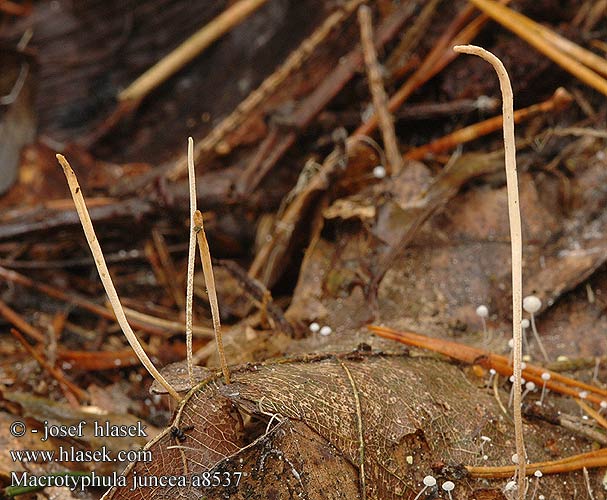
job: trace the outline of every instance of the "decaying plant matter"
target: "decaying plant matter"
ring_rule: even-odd
[[[43,472],[118,474],[122,484],[81,494],[88,499],[313,499],[486,500],[598,498],[607,457],[605,303],[607,240],[607,164],[602,127],[607,108],[599,93],[604,78],[605,2],[543,4],[482,0],[388,2],[247,0],[188,6],[187,14],[173,0],[151,16],[159,0],[149,0],[144,7],[114,6],[110,17],[99,2],[58,10],[46,25],[33,25],[32,52],[21,55],[32,70],[24,89],[37,77],[30,57],[40,58],[42,142],[23,152],[20,181],[0,202],[0,277],[8,284],[0,292],[0,317],[14,327],[0,347],[1,422],[24,421],[28,426],[108,419],[149,424],[150,436],[127,445],[143,446],[153,459],[128,464],[37,464],[34,473]],[[514,114],[506,94],[500,116],[497,82],[478,58],[459,57],[452,45],[471,43],[476,37],[507,65],[519,108]],[[194,33],[214,33],[212,44],[134,95],[129,83],[169,65]],[[75,111],[77,97],[97,87],[90,74],[107,75],[107,87],[89,118]],[[534,337],[521,352],[521,293],[537,298],[531,311]],[[76,442],[58,439],[44,446],[123,449],[124,442],[83,437]],[[31,465],[0,461],[0,480]],[[0,127],[21,109],[11,103],[0,109]],[[25,437],[19,445],[0,431],[2,448],[30,447]],[[78,212],[68,197],[54,151],[65,171]],[[157,379],[149,390],[137,355]],[[101,47],[100,36],[113,46],[82,54],[72,47]],[[29,12],[23,12],[12,33],[28,27]],[[515,165],[512,117],[517,124],[518,173]],[[481,54],[506,71],[481,49],[464,46],[459,51]],[[79,30],[83,12],[99,22]],[[0,83],[10,95],[16,83],[7,75]],[[96,265],[111,302],[104,305]],[[81,219],[94,257],[82,243]],[[497,133],[504,120],[505,152]],[[182,138],[190,136],[188,152],[183,155]],[[116,317],[133,348],[119,333]],[[106,253],[104,259],[92,223]]]

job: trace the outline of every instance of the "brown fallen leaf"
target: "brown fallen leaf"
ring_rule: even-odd
[[[232,384],[224,385],[219,373],[204,380],[185,397],[170,427],[145,447],[153,454],[153,462],[131,464],[125,472],[127,486],[114,488],[106,493],[105,499],[206,499],[235,498],[381,499],[412,498],[423,487],[421,481],[427,475],[437,476],[439,485],[448,480],[455,482],[457,499],[476,498],[477,490],[483,491],[484,498],[500,498],[505,481],[478,482],[467,479],[463,464],[509,465],[512,442],[512,424],[501,413],[497,403],[488,389],[474,387],[457,367],[444,361],[398,353],[373,352],[365,343],[352,353],[308,355],[297,358],[245,366],[232,372]],[[538,427],[527,423],[528,455],[535,461],[547,456],[544,444],[550,440],[564,440],[565,431],[553,426]],[[549,492],[558,482],[561,495],[573,495],[574,488],[583,489],[583,478],[572,475],[543,478],[542,488]],[[481,435],[490,437],[492,444],[480,453]],[[144,487],[163,476],[166,486]],[[567,444],[577,450],[584,448],[577,441]],[[175,484],[167,484],[169,476]]]

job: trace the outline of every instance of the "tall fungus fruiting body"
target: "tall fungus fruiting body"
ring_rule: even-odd
[[[503,121],[505,160],[508,198],[508,207],[511,239],[512,271],[513,339],[513,371],[514,377],[513,412],[515,433],[516,455],[523,458],[518,460],[516,472],[517,492],[519,500],[525,500],[525,474],[526,456],[522,423],[521,403],[522,399],[521,389],[522,337],[522,234],[515,150],[514,125],[513,94],[509,78],[502,62],[493,54],[480,47],[470,45],[453,47],[456,52],[464,53],[479,56],[492,65],[498,77],[503,100]]]

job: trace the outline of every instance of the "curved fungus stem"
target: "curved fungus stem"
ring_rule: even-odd
[[[180,401],[181,397],[176,391],[159,372],[145,352],[128,322],[110,275],[107,265],[97,238],[75,173],[64,156],[57,154],[56,156],[65,174],[75,206],[79,216],[85,235],[93,256],[101,280],[118,322],[129,343],[142,364],[148,371],[167,391],[176,401]]]
[[[516,466],[519,500],[523,500],[525,496],[525,475],[526,457],[524,441],[521,405],[521,396],[522,330],[521,326],[522,316],[522,236],[515,149],[513,92],[507,72],[502,62],[492,53],[480,47],[471,45],[459,45],[452,48],[455,52],[479,56],[492,65],[498,77],[502,94],[503,124],[509,219],[511,236],[512,274],[513,330],[513,363],[514,385],[513,412],[515,432],[516,453],[520,458]]]

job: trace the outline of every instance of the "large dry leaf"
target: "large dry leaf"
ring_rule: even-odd
[[[154,462],[133,464],[126,472],[128,486],[111,490],[104,499],[207,499],[234,498],[383,499],[412,498],[427,473],[437,476],[440,482],[449,479],[456,483],[457,498],[473,498],[483,489],[486,498],[503,498],[500,489],[505,482],[482,483],[464,479],[463,464],[508,465],[513,450],[512,425],[500,412],[488,389],[474,387],[457,367],[436,359],[370,352],[364,347],[350,354],[311,356],[246,367],[234,372],[231,385],[225,385],[214,375],[190,392],[177,412],[173,425],[146,447],[153,452]],[[548,458],[543,447],[547,441],[566,442],[564,454],[580,449],[580,445],[563,438],[562,432],[555,428],[543,428],[541,433],[529,424],[526,430],[529,457],[534,461]],[[162,476],[178,477],[184,486],[130,489],[134,476]],[[224,480],[231,479],[231,486],[193,487],[194,478],[210,478],[214,473]],[[583,486],[581,476],[567,476],[567,486],[558,487],[564,498]],[[484,463],[479,450],[481,435],[490,436],[492,444],[484,449],[489,459]],[[560,479],[545,477],[543,483],[547,491]],[[234,484],[240,472],[242,476],[238,487]]]

